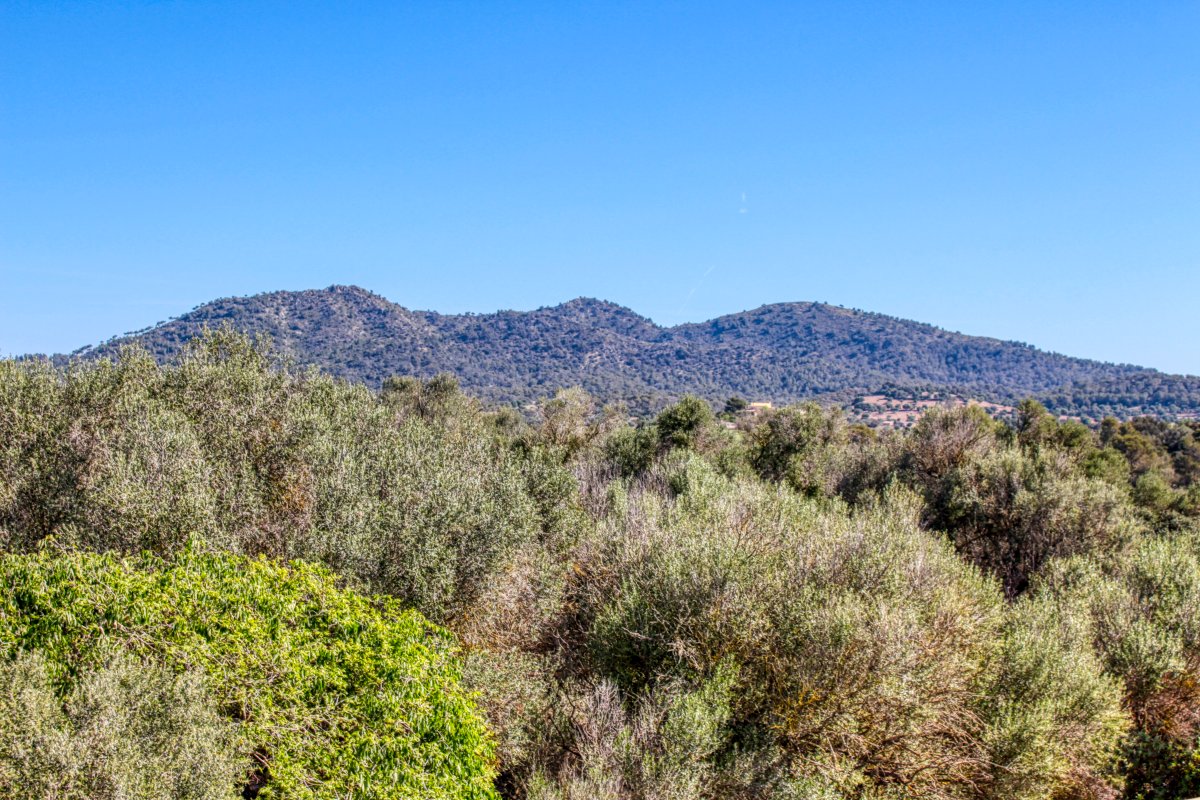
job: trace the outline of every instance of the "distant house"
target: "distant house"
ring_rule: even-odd
[[[768,412],[774,409],[772,402],[751,402],[737,415],[742,418],[756,419]]]

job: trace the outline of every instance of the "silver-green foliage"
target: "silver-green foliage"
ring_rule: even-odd
[[[219,716],[199,676],[189,671],[179,675],[115,652],[105,664],[80,674],[65,697],[60,697],[52,685],[45,659],[36,650],[0,667],[0,795],[15,800],[232,800],[250,765],[235,757],[233,723]]]
[[[1049,631],[1036,608],[1007,607],[996,584],[956,557],[949,543],[919,527],[920,504],[913,495],[896,490],[852,513],[837,503],[808,501],[790,491],[724,480],[700,459],[691,459],[673,483],[684,490],[673,503],[645,494],[630,501],[625,515],[601,527],[579,589],[591,620],[588,639],[595,669],[635,697],[682,682],[700,685],[724,668],[736,670],[736,701],[730,725],[782,754],[760,779],[776,783],[782,774],[821,782],[851,796],[883,796],[902,785],[913,797],[1064,797],[1088,781],[1102,782],[1123,728],[1119,695],[1082,636]],[[1038,735],[1021,739],[1005,720],[1004,692],[1012,692]],[[1036,784],[1016,788],[1007,773],[1049,746],[1054,752],[1039,762]],[[733,796],[713,781],[700,796]]]
[[[1119,551],[1057,562],[1044,571],[1035,585],[1034,596],[1041,602],[1082,610],[1088,638],[1110,674],[1120,681],[1136,730],[1125,743],[1124,755],[1128,797],[1161,800],[1200,793],[1200,533],[1186,532],[1144,538]]]
[[[1131,722],[1122,709],[1122,684],[1104,671],[1104,663],[1092,648],[1093,630],[1085,607],[1040,596],[1023,598],[1009,608],[1001,646],[984,693],[982,710],[986,725],[981,737],[989,754],[988,797],[1018,800],[1051,797],[1110,797],[1122,783],[1116,769],[1118,749]]]
[[[643,695],[631,710],[627,708],[618,685],[603,679],[592,691],[578,698],[566,720],[574,738],[578,758],[555,776],[535,775],[528,792],[529,800],[621,800],[632,797],[648,800],[689,800],[711,795],[719,776],[714,758],[728,742],[736,674],[730,669],[720,669],[693,691],[680,684],[665,685]]]
[[[0,548],[27,552],[49,536],[90,550],[174,554],[190,542],[216,549],[322,562],[367,587],[408,600],[436,619],[447,619],[470,603],[483,577],[538,530],[540,522],[519,461],[487,432],[481,413],[460,395],[446,419],[411,412],[366,388],[278,367],[264,349],[223,331],[194,344],[176,367],[161,367],[143,353],[127,351],[119,362],[77,363],[63,374],[32,362],[0,361]]]

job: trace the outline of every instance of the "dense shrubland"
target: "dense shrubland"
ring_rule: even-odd
[[[139,353],[59,371],[35,362],[0,362],[0,787],[13,797],[233,797],[503,797],[537,800],[708,798],[1174,799],[1200,790],[1200,425],[1141,419],[1086,428],[1026,401],[1011,425],[971,408],[931,411],[909,432],[873,431],[814,404],[785,408],[731,428],[693,396],[640,423],[572,388],[530,410],[489,410],[464,395],[451,377],[388,379],[380,393],[274,362],[266,349],[224,332],[206,337],[168,368]]]

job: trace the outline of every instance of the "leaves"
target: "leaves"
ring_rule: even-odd
[[[235,720],[239,754],[262,762],[269,779],[259,796],[296,798],[355,795],[376,798],[491,798],[492,746],[470,698],[459,686],[457,661],[448,635],[390,599],[370,599],[336,588],[332,573],[300,562],[286,567],[266,561],[187,551],[168,563],[150,556],[127,558],[47,552],[0,558],[0,652],[10,658],[23,649],[44,653],[49,677],[57,686],[70,686],[114,647],[158,665],[203,674],[215,702]]]

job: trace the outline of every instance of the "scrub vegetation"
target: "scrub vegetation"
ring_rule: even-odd
[[[875,432],[815,403],[774,409],[726,425],[706,400],[689,395],[640,421],[574,387],[527,409],[488,407],[464,394],[453,377],[389,377],[378,391],[279,363],[267,346],[225,331],[199,338],[165,367],[140,350],[60,367],[32,360],[0,362],[0,793],[17,798],[526,798],[530,800],[792,799],[797,800],[1164,800],[1200,794],[1200,424],[1143,418],[1084,426],[1026,400],[1012,422],[997,422],[975,407],[931,410],[910,430]]]

